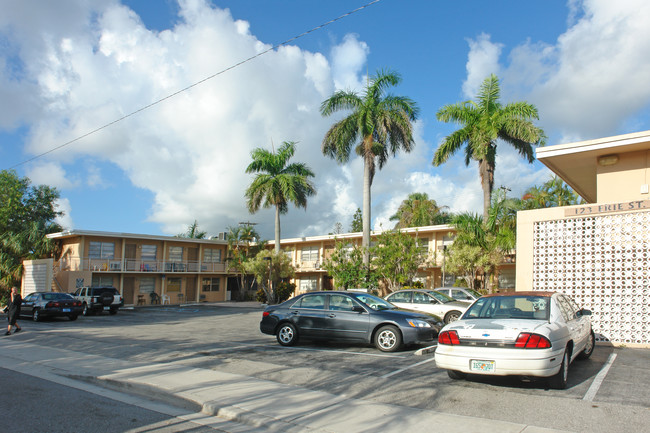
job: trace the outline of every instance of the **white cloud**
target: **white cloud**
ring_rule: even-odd
[[[29,168],[27,174],[33,185],[48,185],[60,189],[72,188],[76,186],[76,183],[70,181],[66,176],[65,170],[58,163],[48,162],[40,162]]]
[[[499,63],[499,57],[504,44],[495,43],[491,42],[490,35],[483,33],[478,36],[476,40],[468,39],[470,49],[466,66],[467,73],[467,77],[463,85],[463,93],[467,98],[472,99],[475,97],[481,84],[488,75],[493,74],[499,75],[500,70]]]
[[[334,83],[337,90],[358,90],[364,87],[365,83],[358,74],[366,62],[366,58],[369,53],[369,48],[366,43],[358,40],[358,36],[353,34],[349,34],[344,37],[343,42],[333,48],[331,53],[334,72],[333,77]]]
[[[71,205],[69,200],[65,198],[59,198],[55,203],[55,210],[58,212],[63,212],[63,215],[55,218],[55,222],[62,226],[66,230],[74,228],[73,220],[71,215],[72,211]]]

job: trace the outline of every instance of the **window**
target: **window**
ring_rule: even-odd
[[[221,262],[221,250],[219,249],[205,249],[203,253],[203,261],[207,263],[217,263]]]
[[[349,297],[342,295],[331,295],[329,302],[329,309],[332,310],[349,311],[353,311],[354,305],[353,301]]]
[[[145,277],[139,279],[139,292],[142,293],[153,293],[155,290],[155,279],[152,277]]]
[[[398,291],[391,295],[388,300],[391,302],[408,303],[412,302],[411,301],[411,292],[402,291]]]
[[[220,278],[203,278],[202,283],[202,291],[204,292],[215,291],[219,291],[220,289]]]
[[[427,304],[431,303],[432,300],[433,299],[426,294],[421,292],[413,292],[413,303],[420,304]]]
[[[318,261],[319,246],[309,246],[307,247],[303,247],[301,251],[301,261],[304,262],[314,262]]]
[[[167,281],[167,286],[166,291],[169,292],[180,292],[181,288],[181,279],[179,278],[168,278]]]
[[[429,238],[418,238],[417,241],[418,248],[422,256],[427,257],[429,252]]]
[[[301,292],[314,291],[318,289],[318,277],[314,276],[315,277],[305,277],[301,278],[300,283],[300,288]]]
[[[146,261],[154,261],[156,260],[157,252],[157,246],[155,245],[142,245],[141,248],[141,260]]]
[[[91,285],[94,286],[113,286],[114,284],[113,285],[114,278],[111,276],[103,276],[93,275]]]
[[[514,268],[508,269],[501,269],[498,276],[499,286],[500,289],[511,289],[515,288],[516,276],[516,272]]]
[[[323,309],[324,309],[325,303],[325,295],[309,295],[303,297],[299,302],[293,305],[294,308]]]
[[[169,248],[169,261],[174,262],[181,262],[183,259],[183,247],[171,246]]]
[[[90,241],[89,246],[88,257],[92,259],[113,259],[114,257],[115,244],[111,242],[102,242]]]

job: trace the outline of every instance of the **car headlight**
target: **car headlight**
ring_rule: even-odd
[[[417,328],[430,328],[431,326],[429,323],[423,320],[417,319],[407,319],[407,323],[412,327]]]

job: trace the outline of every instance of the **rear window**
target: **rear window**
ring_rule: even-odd
[[[494,297],[483,297],[478,299],[466,312],[463,316],[463,319],[496,319],[500,318],[509,319],[549,320],[549,308],[550,298],[537,296],[496,296]]]
[[[73,298],[69,295],[64,293],[44,293],[42,296],[44,300],[68,300]]]
[[[95,295],[99,295],[106,292],[113,294],[118,294],[117,289],[113,288],[92,288],[92,294]]]

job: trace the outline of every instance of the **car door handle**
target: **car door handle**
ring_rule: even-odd
[[[294,315],[299,315],[299,311],[292,311],[291,314]]]
[[[336,316],[336,314],[334,313],[330,313],[328,317],[333,318],[337,317]]]

